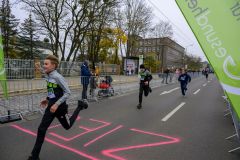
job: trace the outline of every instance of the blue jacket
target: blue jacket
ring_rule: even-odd
[[[84,63],[81,67],[81,77],[82,75],[81,80],[81,84],[85,85],[83,84],[89,84],[89,79],[91,75],[91,73],[88,68],[89,67],[84,65]]]
[[[186,72],[185,74],[181,74],[178,79],[178,81],[180,81],[182,83],[186,83],[191,82],[191,78]]]

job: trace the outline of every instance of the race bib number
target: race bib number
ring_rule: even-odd
[[[185,77],[182,77],[181,80],[185,80]]]
[[[49,99],[50,98],[55,98],[55,96],[53,88],[49,88],[50,89],[47,89]]]
[[[143,76],[141,76],[141,80],[144,80],[146,78]]]

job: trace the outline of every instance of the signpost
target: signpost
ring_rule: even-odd
[[[140,65],[143,64],[143,55],[139,55],[139,65],[138,76],[140,79]]]

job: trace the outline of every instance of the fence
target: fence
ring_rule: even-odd
[[[3,90],[1,87],[0,94],[0,113],[1,117],[6,117],[10,115],[20,115],[21,118],[22,116],[22,114],[30,113],[31,111],[32,113],[34,112],[30,107],[30,101],[31,97],[29,95],[29,81],[26,79],[22,79],[20,80],[7,80],[8,93],[9,98],[8,101],[6,101]],[[6,80],[1,80],[1,82],[6,81]]]
[[[101,75],[97,77],[84,77],[78,76],[65,78],[71,92],[71,96],[68,98],[67,103],[71,105],[72,104],[77,104],[77,101],[83,99],[88,102],[91,101],[97,101],[102,98],[106,96],[107,97],[113,96],[119,94],[123,94],[130,91],[139,90],[139,79],[137,75],[131,76],[122,76],[112,75],[110,80],[108,75]],[[26,115],[35,113],[40,112],[45,109],[40,108],[39,105],[42,100],[46,99],[47,95],[47,84],[45,78],[35,78],[31,80],[25,79],[19,79],[7,80],[8,90],[9,99],[7,104],[5,99],[3,90],[1,87],[0,94],[0,118],[9,116],[7,111],[11,111],[11,115]],[[161,85],[164,78],[166,81],[166,76],[159,74],[152,74],[153,79],[150,83],[151,88],[152,87]],[[173,75],[168,77],[168,82],[177,82],[178,75],[172,74]],[[89,81],[89,85],[87,90],[83,92],[84,88],[82,84],[85,80],[85,82]],[[86,93],[84,98],[82,92]],[[5,80],[0,80],[0,82],[3,81]]]
[[[11,59],[5,58],[5,66],[7,79],[29,79],[34,78],[34,60],[18,59]]]
[[[32,79],[34,78],[35,68],[34,70],[35,65],[40,68],[41,68],[41,72],[42,78],[44,77],[44,73],[43,68],[44,60],[40,60],[42,61],[35,64],[34,65],[34,60],[20,59],[13,59],[5,58],[6,73],[7,79]],[[83,63],[84,62],[74,62],[60,61],[60,63],[58,69],[57,69],[59,73],[65,77],[68,77],[81,76],[80,74],[81,68],[80,68]],[[99,73],[101,75],[108,75],[106,74],[113,75],[118,74],[118,65],[116,64],[110,64],[94,63],[96,64],[94,65],[98,67]],[[92,68],[92,64],[90,64],[90,68]]]
[[[226,139],[228,140],[232,138],[237,136],[239,145],[240,146],[240,122],[236,113],[231,104],[226,95],[223,96],[224,100],[224,101],[228,102],[229,109],[228,109],[224,111],[229,111],[229,113],[223,116],[225,116],[231,114],[233,122],[236,132],[237,133],[227,138]],[[240,150],[240,147],[236,148],[229,151],[229,153],[231,153],[237,150]]]

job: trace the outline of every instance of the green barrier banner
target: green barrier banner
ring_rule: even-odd
[[[1,27],[0,29],[0,80],[6,80],[6,79],[5,65],[4,60],[3,45],[2,40]],[[7,84],[7,82],[5,81],[1,81],[1,85],[2,85],[6,100],[8,100]]]
[[[240,0],[175,0],[183,14],[186,20],[191,28],[203,50],[207,58],[215,72],[225,91],[239,119],[240,119]]]

